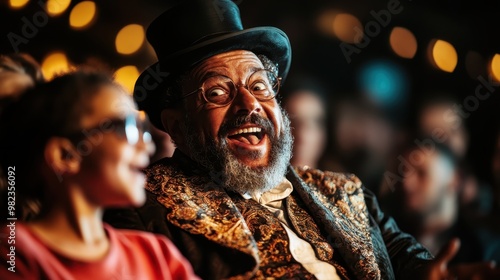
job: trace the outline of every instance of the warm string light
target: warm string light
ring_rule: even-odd
[[[394,53],[401,57],[410,59],[414,57],[416,53],[417,49],[417,42],[415,37],[413,33],[409,30],[403,27],[394,27],[391,32],[389,40],[390,41],[390,45]]]
[[[458,62],[458,56],[456,51],[452,44],[444,40],[434,39],[429,43],[428,52],[429,59],[434,66],[439,69],[446,72],[452,73],[455,69]]]
[[[121,29],[118,33],[116,37],[115,42],[116,49],[118,53],[128,55],[132,54],[136,52],[140,49],[144,42],[145,38],[145,34],[144,29],[141,25],[137,24],[129,24]]]
[[[362,24],[356,16],[348,13],[329,10],[321,15],[318,20],[319,27],[325,32],[348,44],[358,44],[364,35]],[[428,58],[433,66],[443,71],[453,73],[458,62],[457,52],[452,44],[444,40],[434,39],[428,44]],[[143,26],[136,24],[129,24],[121,29],[117,34],[115,40],[115,47],[117,52],[124,55],[134,54],[144,45],[145,35]],[[389,44],[393,52],[398,56],[409,59],[414,58],[418,48],[417,40],[414,34],[408,29],[404,27],[396,26],[390,31]],[[74,6],[69,17],[70,26],[75,29],[84,29],[96,21],[97,7],[94,1],[82,1]],[[476,52],[469,51],[465,59],[466,70],[472,78],[482,74],[486,68],[481,56]],[[46,4],[48,13],[53,16],[62,14],[71,5],[71,0],[48,0]],[[488,65],[488,71],[496,81],[500,81],[500,54],[495,54],[491,59]],[[8,0],[11,8],[20,8],[25,6],[30,0]],[[119,69],[123,71],[128,71],[130,77],[135,75],[131,67],[136,66],[126,66]],[[59,62],[60,68],[70,68],[67,63]],[[52,61],[49,65],[57,65]],[[50,77],[51,73],[45,76]],[[49,72],[53,70],[44,70]]]
[[[489,67],[491,69],[489,69],[492,76],[496,81],[500,82],[500,54],[495,54],[492,58]]]
[[[115,81],[122,85],[128,92],[128,93],[132,95],[135,83],[140,74],[139,71],[136,66],[130,65],[126,66],[124,66],[115,71]]]
[[[332,9],[328,9],[317,17],[317,28],[325,34],[336,38],[344,43],[352,44],[352,48],[356,48],[356,53],[360,52],[364,46],[358,45],[365,35],[362,24],[357,17],[351,14]],[[453,73],[458,63],[458,56],[457,51],[451,42],[440,39],[434,39],[428,44],[427,51],[427,57],[433,66],[444,72]],[[399,26],[392,27],[389,37],[389,44],[392,51],[400,57],[410,59],[414,58],[418,49],[418,43],[415,34],[407,28]],[[480,53],[469,51],[465,57],[464,63],[468,74],[472,78],[489,73],[495,80],[500,81],[500,54],[495,54],[491,59],[487,67]]]
[[[53,16],[57,16],[60,15],[67,10],[67,9],[71,3],[71,0],[48,0],[46,4],[46,8],[49,15]]]
[[[92,1],[83,1],[74,6],[70,14],[69,21],[71,27],[75,29],[82,29],[88,27],[95,21],[97,9],[96,4]]]
[[[25,6],[29,1],[30,0],[9,0],[9,6],[14,9],[19,9]]]
[[[41,67],[44,77],[49,81],[53,79],[57,75],[71,71],[72,68],[66,56],[63,52],[53,52],[45,57],[41,65]]]
[[[361,42],[364,33],[362,25],[360,21],[354,16],[350,14],[346,13],[339,13],[334,17],[332,25],[333,33],[342,41],[349,43],[357,43]]]

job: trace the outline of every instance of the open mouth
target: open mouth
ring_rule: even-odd
[[[229,133],[228,137],[229,139],[238,141],[247,144],[252,145],[256,145],[260,143],[263,138],[265,134],[262,129],[263,128],[255,126],[251,126],[253,127],[240,128],[233,131]]]

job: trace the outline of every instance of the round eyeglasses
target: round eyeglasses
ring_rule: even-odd
[[[233,101],[238,91],[238,88],[243,87],[253,95],[258,101],[267,101],[273,99],[277,94],[279,90],[281,78],[277,77],[272,71],[266,69],[262,69],[256,71],[250,75],[244,85],[236,85],[232,79],[223,75],[216,75],[208,77],[202,84],[201,87],[190,93],[183,95],[179,100],[183,99],[200,91],[201,91],[203,97],[207,103],[223,106],[227,105]]]

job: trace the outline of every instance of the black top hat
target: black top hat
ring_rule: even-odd
[[[258,27],[247,29],[243,29],[237,5],[233,2],[228,0],[191,0],[184,1],[164,12],[150,24],[147,30],[147,37],[156,52],[159,61],[151,66],[142,73],[135,84],[134,97],[140,109],[147,112],[153,124],[163,130],[160,118],[160,112],[170,103],[164,90],[175,74],[183,73],[202,61],[212,56],[232,50],[248,50],[258,54],[263,54],[279,66],[279,77],[285,78],[290,67],[291,59],[291,47],[288,38],[284,32],[274,27]]]

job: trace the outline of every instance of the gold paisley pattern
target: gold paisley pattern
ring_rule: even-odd
[[[361,182],[355,175],[330,172],[324,172],[319,170],[306,168],[296,168],[295,171],[298,175],[306,184],[310,191],[308,197],[312,200],[318,201],[327,209],[333,213],[332,218],[333,222],[330,226],[334,227],[331,238],[336,248],[343,248],[343,257],[350,267],[357,278],[362,279],[381,279],[381,274],[373,248],[368,215],[361,186]],[[332,222],[327,219],[323,224]]]
[[[310,215],[308,214],[302,201],[298,200],[292,195],[286,199],[286,205],[289,219],[295,230],[298,236],[310,243],[315,251],[317,256],[320,260],[328,262],[334,266],[337,271],[337,274],[343,279],[349,279],[347,270],[339,263],[339,256],[335,254],[335,250],[324,236],[326,235],[321,232],[318,226]]]
[[[259,266],[248,272],[230,279],[315,279],[291,256],[286,232],[272,213],[253,200],[244,200],[241,196],[227,193],[220,187],[211,182],[209,175],[200,170],[184,156],[165,164],[161,163],[154,165],[146,170],[148,180],[146,188],[157,196],[157,200],[166,208],[166,219],[174,225],[194,235],[202,235],[209,240],[226,247],[238,250],[253,257]],[[309,242],[313,246],[318,258],[335,266],[340,277],[344,279],[354,278],[361,279],[381,279],[381,273],[374,252],[370,232],[369,220],[360,180],[353,175],[348,175],[303,168],[290,171],[295,191],[285,201],[290,220],[298,236]],[[384,245],[375,243],[376,248]]]
[[[293,196],[289,196],[286,201],[286,204],[288,212],[289,220],[296,230],[297,234],[312,245],[319,259],[325,261],[329,261],[333,258],[334,250],[320,232],[320,230],[317,225],[307,212],[303,208],[299,207],[299,205],[296,200]]]
[[[213,186],[208,177],[193,174],[187,177],[178,166],[155,165],[145,171],[148,178],[146,189],[157,195],[157,200],[166,207],[168,213],[166,218],[175,225],[193,234],[205,236],[209,240],[230,248],[234,248],[255,257],[258,263],[258,254],[257,247],[246,224],[242,220],[242,216],[226,193]]]
[[[263,279],[267,278],[282,279],[315,279],[315,277],[311,274],[300,264],[293,259],[289,247],[289,243],[286,231],[282,226],[279,220],[271,212],[261,205],[251,199],[247,200],[243,199],[240,195],[234,193],[231,197],[243,216],[257,244],[259,251],[259,256],[261,261],[255,279]]]

